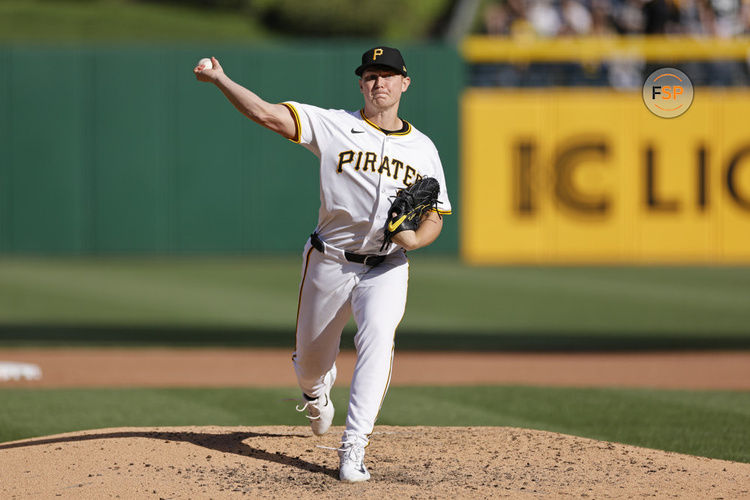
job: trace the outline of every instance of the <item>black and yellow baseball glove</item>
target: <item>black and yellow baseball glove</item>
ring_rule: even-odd
[[[437,211],[438,199],[440,188],[438,181],[434,178],[428,177],[423,177],[407,188],[398,191],[389,209],[387,218],[384,228],[384,240],[381,248],[381,252],[389,247],[393,236],[401,231],[418,229],[424,215],[431,210]]]

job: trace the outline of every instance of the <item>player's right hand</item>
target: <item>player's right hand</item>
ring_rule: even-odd
[[[210,57],[213,65],[213,69],[204,69],[204,65],[199,65],[195,67],[193,71],[196,76],[197,80],[205,82],[213,82],[218,79],[221,74],[223,74],[223,70],[219,62],[215,57]]]

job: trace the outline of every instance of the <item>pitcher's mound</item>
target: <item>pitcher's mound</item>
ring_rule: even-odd
[[[422,498],[523,496],[544,497],[627,497],[646,496],[696,498],[750,498],[750,465],[658,451],[547,432],[497,427],[452,428],[440,427],[377,427],[365,458],[373,479],[366,483],[344,484],[337,481],[337,452],[318,448],[317,445],[337,447],[342,428],[335,428],[323,438],[313,438],[308,427],[229,427],[123,428],[72,433],[10,443],[0,444],[0,498],[53,498],[57,496],[83,498],[224,498],[228,497],[321,498],[363,497],[368,498]]]

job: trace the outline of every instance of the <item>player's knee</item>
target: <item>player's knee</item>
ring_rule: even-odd
[[[368,351],[369,352],[382,352],[389,353],[393,349],[394,341],[395,329],[386,328],[382,328],[361,330],[354,336],[355,347],[358,352]]]
[[[330,360],[319,357],[308,355],[304,355],[298,352],[295,354],[294,361],[295,370],[301,379],[312,380],[319,378],[327,372],[331,368],[332,364]]]

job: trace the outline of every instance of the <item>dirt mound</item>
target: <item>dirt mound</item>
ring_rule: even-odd
[[[553,433],[501,427],[448,428],[444,427],[377,427],[367,451],[366,462],[373,477],[370,482],[352,485],[337,481],[337,453],[316,446],[337,446],[342,428],[335,428],[326,437],[314,438],[307,427],[271,427],[196,427],[103,429],[0,444],[0,498],[53,498],[57,496],[81,498],[256,498],[339,498],[353,496],[367,498],[528,497],[598,497],[675,496],[685,498],[750,498],[750,465],[663,452]]]

